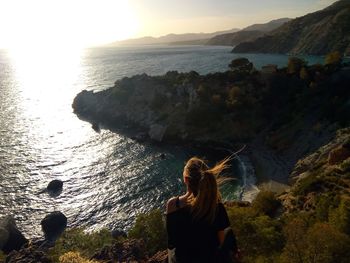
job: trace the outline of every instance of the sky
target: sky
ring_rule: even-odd
[[[319,10],[337,1],[335,0],[211,0],[0,0],[0,48],[16,48],[36,46],[56,46],[81,47],[104,44],[123,39],[147,36],[159,36],[171,33],[183,33],[212,32],[244,27],[256,23],[263,23],[275,19],[286,17],[294,18],[312,12]]]

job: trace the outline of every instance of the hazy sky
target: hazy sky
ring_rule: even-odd
[[[0,47],[14,47],[48,45],[85,46],[106,43],[122,39],[149,35],[158,36],[170,33],[203,32],[211,32],[244,27],[254,23],[262,23],[274,19],[285,17],[293,18],[324,8],[337,0],[190,0],[0,0]]]
[[[240,28],[256,23],[266,22],[270,20],[285,17],[294,18],[323,8],[337,1],[335,0],[237,0],[166,0],[153,0],[143,1],[131,0],[132,4],[142,22],[138,35],[162,35],[171,32],[177,33],[190,32],[212,32],[225,29]]]

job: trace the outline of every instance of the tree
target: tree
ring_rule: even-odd
[[[148,252],[152,255],[158,251],[166,249],[167,239],[167,235],[166,231],[165,224],[162,213],[159,209],[157,209],[152,211],[147,214],[141,214],[137,216],[135,224],[129,232],[128,236],[132,238],[140,238],[144,240]]]
[[[278,208],[280,205],[280,201],[276,200],[275,195],[273,192],[269,191],[260,191],[259,193],[252,203],[253,210],[254,209],[257,213],[258,214],[265,214],[269,216],[272,216]]]
[[[339,51],[335,51],[333,52],[332,52],[326,55],[325,61],[325,65],[337,65],[337,66],[341,64],[343,59],[343,57]]]
[[[230,69],[235,72],[237,72],[250,73],[253,69],[254,68],[252,63],[246,58],[239,58],[232,60],[232,61],[229,65]]]
[[[303,67],[306,67],[307,63],[304,59],[299,58],[295,57],[290,57],[288,61],[287,72],[289,74],[298,74]]]
[[[343,199],[340,203],[339,207],[330,211],[329,216],[329,220],[330,224],[340,231],[342,232],[350,235],[350,202],[349,200],[345,200]]]

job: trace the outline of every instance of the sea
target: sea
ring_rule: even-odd
[[[247,57],[258,69],[267,64],[276,64],[281,67],[287,65],[288,55],[254,54],[231,54],[231,47],[207,46],[145,46],[141,47],[103,47],[69,50],[57,48],[13,50],[0,50],[0,216],[13,215],[20,230],[28,237],[38,237],[42,235],[40,222],[49,212],[60,211],[67,215],[69,227],[82,227],[89,231],[96,231],[103,228],[128,230],[134,222],[136,215],[158,208],[164,210],[166,199],[186,191],[182,180],[183,165],[193,155],[205,158],[212,164],[220,158],[215,152],[188,146],[164,145],[138,142],[120,133],[104,129],[97,133],[90,124],[79,119],[73,112],[71,105],[76,94],[85,89],[98,91],[113,86],[116,80],[138,74],[160,75],[173,70],[184,72],[194,70],[201,74],[226,71],[231,60],[238,57]],[[246,157],[237,155],[233,161],[232,166],[227,176],[232,176],[236,180],[231,180],[223,187],[224,199],[240,199],[245,189],[251,187],[254,182],[253,171]],[[49,182],[55,179],[64,181],[63,190],[59,195],[50,195],[45,190]],[[322,63],[323,57],[306,57],[309,63]],[[228,154],[238,149],[227,149]]]

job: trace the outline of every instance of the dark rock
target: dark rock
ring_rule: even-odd
[[[47,187],[47,190],[53,192],[57,192],[62,190],[63,186],[63,182],[60,180],[54,180],[50,182]]]
[[[6,258],[6,259],[5,263],[51,263],[52,261],[47,257],[46,253],[40,250],[36,247],[30,247],[24,248],[18,251],[12,251]]]
[[[46,216],[41,222],[42,229],[45,235],[45,238],[49,240],[54,240],[58,238],[60,236],[67,226],[67,220],[66,216],[62,213],[58,211],[56,211]]]
[[[95,121],[92,125],[93,130],[99,133],[100,132],[100,128],[99,123],[96,122]]]
[[[27,243],[27,240],[23,235],[18,229],[15,222],[14,218],[11,216],[7,216],[0,219],[0,248],[6,254],[14,250],[19,250],[23,245]]]
[[[166,157],[166,156],[163,152],[161,155],[160,153],[160,158],[163,159],[167,158]]]
[[[106,246],[100,251],[96,253],[91,259],[94,260],[99,260],[109,262],[145,262],[147,259],[147,255],[145,245],[142,240],[133,239],[129,239],[121,243],[117,243],[110,246]]]
[[[127,236],[126,232],[125,232],[122,230],[116,229],[111,232],[113,238],[118,239],[116,238],[122,237],[126,238]]]
[[[333,150],[329,153],[328,162],[331,166],[332,165],[338,164],[350,157],[350,149],[347,148],[342,145],[342,146],[339,147]]]

